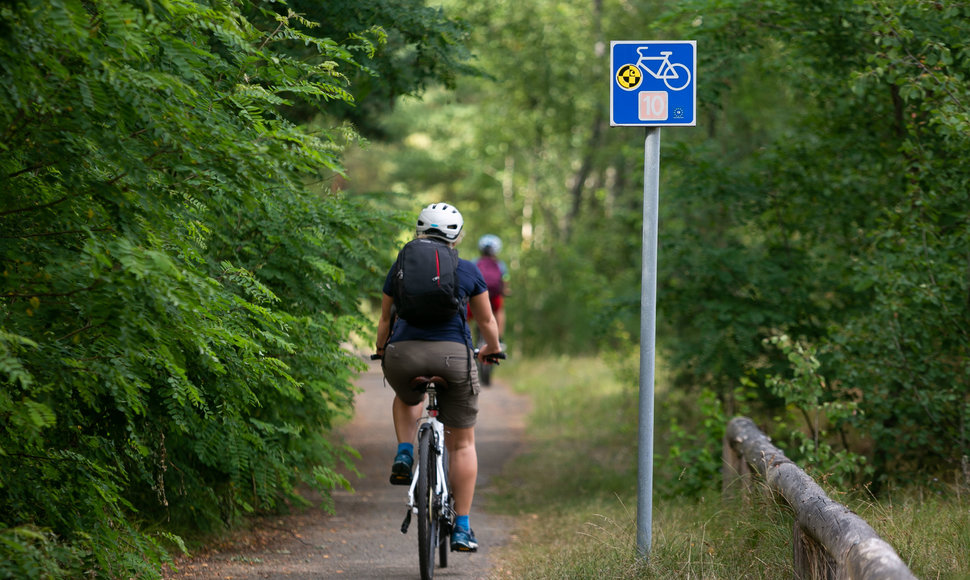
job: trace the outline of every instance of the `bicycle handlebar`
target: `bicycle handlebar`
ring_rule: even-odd
[[[507,359],[507,354],[503,352],[499,352],[488,355],[486,355],[485,360],[492,364],[499,365],[499,360],[503,360]],[[477,357],[481,349],[475,349],[474,352],[475,356]]]

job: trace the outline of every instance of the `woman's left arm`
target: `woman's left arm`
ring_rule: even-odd
[[[393,302],[393,298],[386,294],[382,294],[381,315],[378,324],[376,342],[376,353],[383,356],[384,346],[388,340],[391,326],[391,322]]]

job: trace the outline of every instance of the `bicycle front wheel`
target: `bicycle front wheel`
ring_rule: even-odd
[[[454,510],[454,498],[449,493],[449,500],[446,505],[442,505],[438,511],[439,527],[439,566],[445,569],[448,565],[448,557],[450,550],[450,543]],[[442,458],[443,462],[445,482],[450,486],[449,471],[449,456],[446,448]]]
[[[491,385],[491,379],[492,367],[493,365],[489,364],[485,364],[478,362],[477,363],[479,371],[479,376],[481,385],[487,387]]]
[[[682,90],[688,86],[690,82],[690,71],[687,66],[679,63],[675,63],[670,66],[670,75],[664,78],[664,82],[669,89],[673,91],[678,91]]]
[[[418,481],[416,487],[416,498],[418,523],[419,565],[422,580],[433,580],[435,560],[434,562],[435,551],[438,546],[438,519],[433,508],[433,497],[435,492],[437,475],[433,437],[433,430],[427,426],[421,426],[418,437],[418,448],[420,465]]]

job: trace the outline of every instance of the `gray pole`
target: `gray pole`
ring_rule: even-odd
[[[651,546],[652,527],[653,451],[655,339],[656,316],[657,257],[659,211],[660,127],[647,127],[644,148],[644,188],[642,242],[640,361],[639,396],[637,550],[642,558],[649,559]]]

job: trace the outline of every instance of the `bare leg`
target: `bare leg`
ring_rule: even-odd
[[[455,500],[455,507],[457,515],[469,515],[474,495],[478,471],[477,454],[475,443],[474,428],[455,429],[446,427],[445,434],[445,442],[449,453],[450,463],[450,482]]]
[[[413,443],[416,436],[417,426],[417,422],[420,418],[422,411],[422,404],[410,406],[406,404],[395,395],[392,407],[392,413],[395,431],[398,443]]]

